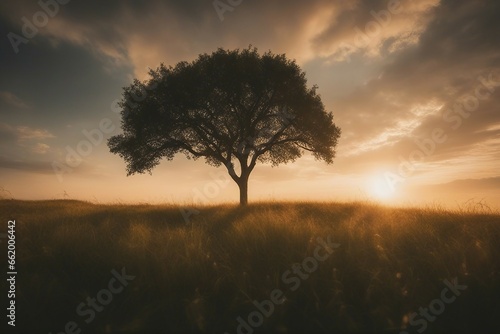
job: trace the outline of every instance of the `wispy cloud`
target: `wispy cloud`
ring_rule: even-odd
[[[12,107],[20,109],[25,109],[29,107],[28,104],[18,97],[13,93],[8,91],[0,91],[0,101]]]
[[[54,138],[55,136],[48,131],[43,129],[36,129],[25,126],[19,126],[14,129],[16,129],[16,133],[18,137],[20,140],[31,139],[36,139],[38,140],[50,138]]]
[[[12,170],[31,172],[45,174],[50,174],[54,172],[49,161],[37,161],[30,159],[16,160],[18,159],[11,159],[4,157],[0,156],[0,168],[7,169],[14,169]]]
[[[47,130],[34,128],[27,126],[14,126],[4,123],[0,123],[0,137],[7,139],[8,138],[13,138],[20,142],[27,140],[41,140],[50,138],[54,138],[55,136]]]
[[[37,143],[32,147],[32,151],[35,153],[40,154],[45,154],[50,150],[50,146],[46,144],[42,143]]]
[[[8,156],[3,158],[3,162],[0,167],[11,168],[18,166],[23,170],[45,170],[45,166],[38,162],[28,163],[24,162],[24,159],[13,158],[15,157],[24,156],[29,160],[31,159],[33,154],[40,155],[45,155],[51,151],[51,147],[42,141],[56,137],[53,134],[44,129],[38,129],[26,126],[14,126],[4,123],[0,123],[0,139],[2,139],[0,147],[5,155],[9,151]]]

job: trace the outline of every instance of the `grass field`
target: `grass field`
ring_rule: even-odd
[[[431,209],[394,209],[367,203],[258,203],[243,207],[225,205],[204,207],[186,224],[177,206],[119,205],[101,205],[69,200],[45,201],[1,200],[0,214],[5,234],[8,219],[16,219],[16,329],[26,333],[117,333],[168,333],[177,332],[242,333],[276,332],[327,333],[399,333],[402,329],[409,333],[475,332],[490,333],[500,327],[500,215],[496,213]],[[6,239],[2,239],[2,248],[6,254]],[[8,290],[4,279],[2,292]]]

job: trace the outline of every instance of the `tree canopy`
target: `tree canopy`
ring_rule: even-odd
[[[251,47],[241,50],[229,50],[219,49],[211,54],[203,54],[191,62],[182,61],[174,67],[162,64],[155,70],[150,70],[148,81],[134,80],[133,84],[125,88],[120,102],[123,134],[115,135],[107,141],[110,151],[121,156],[127,164],[127,174],[150,172],[164,158],[171,161],[177,153],[183,153],[189,158],[197,159],[203,157],[208,164],[216,167],[224,165],[232,179],[237,183],[240,189],[240,204],[247,204],[248,179],[257,162],[270,163],[274,166],[296,160],[306,151],[329,164],[333,162],[336,147],[341,131],[333,122],[333,114],[326,111],[315,86],[308,88],[305,74],[294,60],[287,59],[285,55],[268,52],[260,55],[256,49]]]

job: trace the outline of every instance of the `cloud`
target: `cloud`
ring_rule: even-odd
[[[56,137],[51,133],[44,129],[39,129],[33,128],[26,126],[12,126],[8,124],[4,123],[0,123],[0,138],[5,140],[10,139],[14,139],[20,142],[27,140],[41,140]]]
[[[339,53],[349,54],[362,49],[366,55],[379,55],[381,49],[397,50],[409,44],[414,44],[428,19],[428,12],[440,0],[424,0],[416,3],[410,0],[399,0],[396,11],[387,18],[387,23],[380,21],[388,10],[387,1],[379,0],[334,1],[316,0],[245,1],[230,11],[224,12],[224,21],[220,21],[211,1],[152,1],[144,2],[108,0],[105,4],[95,1],[73,2],[60,8],[60,13],[50,20],[49,24],[40,30],[40,34],[51,40],[55,46],[61,41],[69,42],[84,47],[98,56],[103,56],[115,66],[130,64],[134,66],[136,75],[143,76],[147,67],[156,67],[162,62],[173,65],[178,62],[195,58],[198,54],[214,50],[218,47],[232,48],[247,47],[250,43],[264,50],[270,49],[276,52],[290,54],[300,62],[304,63],[317,57],[336,58]],[[9,16],[14,24],[21,24],[17,18],[40,9],[29,2],[19,1],[9,8]],[[374,35],[368,31],[370,41],[366,45],[356,46],[357,28],[363,31],[377,23],[377,31]],[[344,45],[350,45],[347,52]]]
[[[500,189],[500,177],[489,177],[491,178],[473,179],[464,179],[456,180],[443,184],[434,185],[428,187],[439,187],[443,189],[446,189],[450,191],[454,191],[466,189],[485,190],[496,190]]]
[[[49,152],[50,146],[40,141],[56,137],[53,134],[46,130],[42,129],[37,129],[26,126],[14,126],[4,123],[0,123],[0,138],[2,141],[0,147],[5,155],[9,150],[11,159],[15,156],[19,156],[21,152],[20,152],[19,148],[26,149],[25,153],[34,153],[39,155],[43,155]],[[14,161],[21,161],[23,160],[11,160]],[[22,163],[19,163],[21,167]],[[10,166],[15,166],[11,164]]]
[[[465,205],[465,207],[471,205],[485,203],[487,208],[489,204],[493,208],[500,209],[498,201],[498,189],[500,189],[500,177],[485,177],[487,178],[469,179],[459,179],[444,183],[438,183],[427,185],[417,185],[408,188],[410,191],[422,194],[427,197],[427,196],[451,198],[458,200],[458,204]]]
[[[17,160],[11,159],[1,156],[0,157],[0,168],[18,170],[16,171],[34,172],[44,174],[49,174],[54,173],[53,168],[52,170],[51,162],[47,161],[38,161],[29,159]]]
[[[50,146],[46,144],[42,143],[37,143],[32,147],[32,151],[35,153],[40,154],[45,154],[50,150]]]
[[[439,4],[439,0],[414,1],[410,0],[391,1],[377,0],[360,0],[348,2],[342,10],[332,15],[329,26],[313,38],[313,45],[317,54],[335,61],[347,61],[353,53],[360,52],[369,57],[379,56],[384,52],[393,52],[417,43],[420,35],[425,29],[430,17],[429,12]]]
[[[12,107],[19,109],[25,109],[29,107],[28,104],[11,92],[5,91],[0,91],[0,101],[5,104]]]
[[[17,126],[16,129],[17,137],[21,140],[31,139],[35,139],[40,140],[50,138],[54,138],[55,136],[48,131],[43,129],[35,129],[25,126]]]
[[[431,19],[421,34],[418,43],[406,49],[396,52],[382,68],[379,76],[370,80],[350,94],[339,98],[334,102],[338,121],[343,127],[342,152],[339,157],[346,158],[341,164],[347,167],[365,161],[378,161],[385,164],[390,160],[396,168],[401,156],[407,158],[412,151],[419,148],[415,140],[428,140],[436,128],[442,129],[447,137],[446,142],[437,144],[434,152],[426,158],[425,163],[446,162],[452,157],[461,157],[466,160],[495,156],[499,149],[499,132],[495,125],[500,123],[498,108],[500,101],[500,54],[494,31],[499,31],[500,24],[495,15],[500,9],[500,3],[491,1],[442,1],[438,7],[433,8],[429,15]],[[464,117],[457,112],[457,105],[461,108]],[[478,90],[484,98],[477,98]]]
[[[1,138],[3,143],[4,142],[17,139],[16,132],[16,131],[13,127],[9,125],[4,123],[0,123],[0,140]]]

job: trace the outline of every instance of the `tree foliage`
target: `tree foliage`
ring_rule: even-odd
[[[315,86],[308,88],[305,74],[294,60],[269,52],[260,55],[254,47],[242,50],[230,50],[219,49],[211,54],[202,54],[192,62],[180,62],[175,67],[162,65],[149,73],[150,78],[143,82],[136,79],[131,86],[125,88],[121,102],[123,134],[109,138],[108,145],[112,153],[118,154],[127,162],[127,174],[150,172],[164,158],[171,160],[178,153],[183,153],[189,158],[197,159],[202,157],[212,166],[224,165],[232,178],[241,188],[247,184],[248,177],[258,161],[275,165],[297,160],[307,150],[317,158],[331,164],[335,156],[335,149],[341,131],[333,122],[333,114],[326,111]]]

